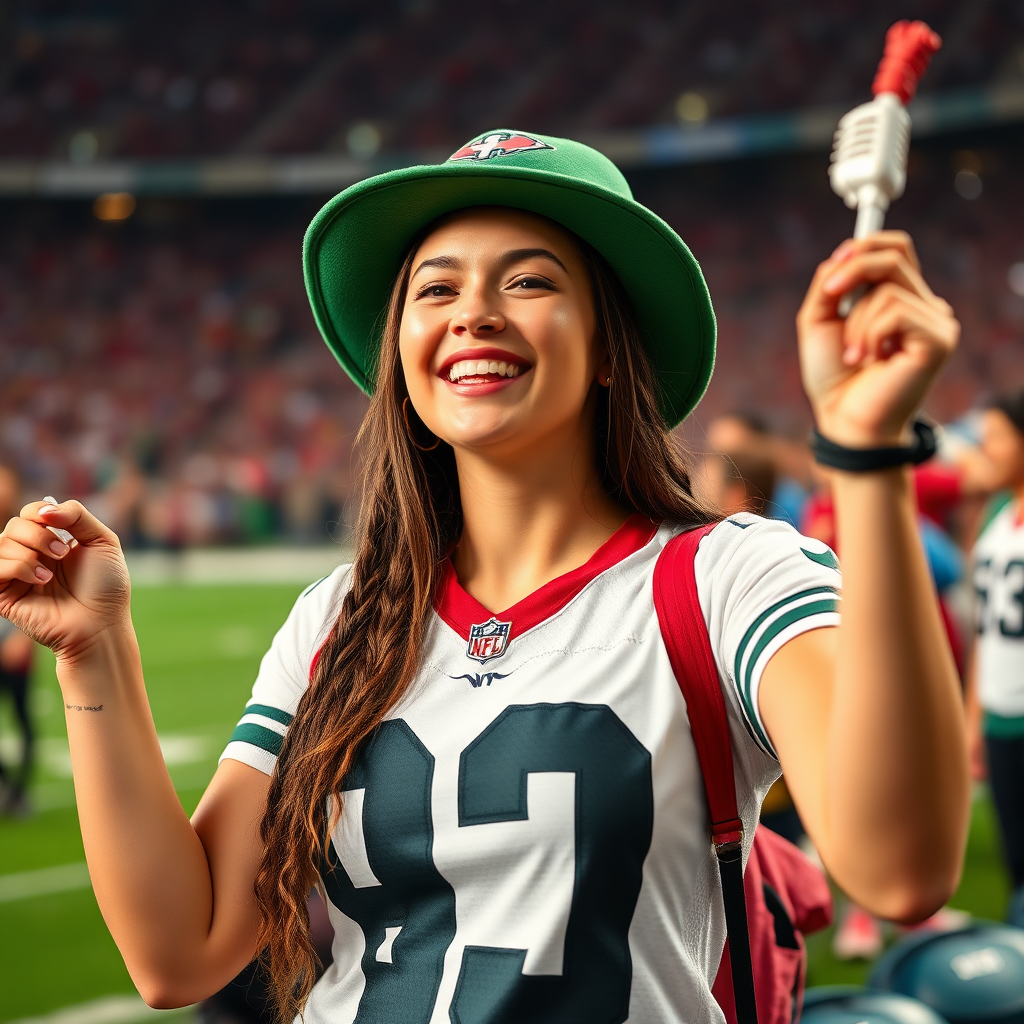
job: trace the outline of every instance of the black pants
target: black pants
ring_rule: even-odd
[[[1005,854],[1015,889],[1024,885],[1024,737],[1002,738],[987,736],[986,741],[989,769],[990,785],[1002,835]]]
[[[11,789],[15,795],[22,795],[27,788],[32,765],[34,745],[34,733],[28,707],[29,674],[20,672],[14,673],[0,669],[0,694],[6,692],[10,693],[16,717],[22,732],[22,754],[21,763],[16,774],[0,762],[0,777]]]

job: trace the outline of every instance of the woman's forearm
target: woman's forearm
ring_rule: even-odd
[[[177,981],[188,977],[202,988],[215,917],[210,867],[202,844],[179,802],[162,757],[142,677],[141,659],[130,623],[117,636],[105,637],[73,663],[58,663],[58,674],[64,695],[68,733],[80,823],[93,886],[101,911],[138,988],[151,1004],[193,1001]]]
[[[969,810],[967,751],[960,686],[918,533],[910,470],[895,469],[867,474],[834,473],[833,483],[839,543],[843,561],[843,598],[827,751],[824,817],[837,872],[847,888],[878,892],[893,917],[915,917],[946,898],[959,872]]]

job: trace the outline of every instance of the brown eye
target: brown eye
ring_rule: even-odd
[[[512,285],[512,289],[525,290],[543,289],[548,290],[552,290],[552,284],[544,278],[528,276],[516,280]]]
[[[437,298],[447,297],[454,294],[454,290],[451,286],[444,284],[430,284],[422,288],[416,295],[416,299],[421,299],[426,297]]]

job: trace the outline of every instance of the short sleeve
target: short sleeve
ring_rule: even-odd
[[[299,597],[262,660],[253,688],[252,695],[219,760],[232,759],[249,765],[269,775],[273,772],[285,735],[308,683],[317,653],[327,637],[336,618],[349,583],[351,567],[346,565],[308,587]]]
[[[702,540],[695,559],[698,594],[721,678],[727,681],[732,694],[737,700],[748,732],[763,752],[775,756],[760,716],[758,694],[761,675],[769,660],[785,643],[806,631],[838,625],[841,578],[837,556],[823,543],[804,537],[788,524],[742,512],[723,521]]]

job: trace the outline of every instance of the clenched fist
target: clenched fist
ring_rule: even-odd
[[[71,661],[83,654],[104,634],[130,628],[130,581],[118,537],[75,500],[55,505],[48,502],[33,502],[22,509],[20,515],[10,520],[0,535],[0,613],[36,641],[53,650],[60,661]],[[79,542],[72,548],[46,527],[50,526],[67,531]]]
[[[901,231],[882,231],[863,239],[845,241],[828,260],[819,265],[796,319],[803,381],[820,433],[840,445],[863,448],[907,444],[906,428],[939,371],[958,343],[960,327],[949,304],[935,295],[923,279],[911,238]],[[843,295],[860,286],[871,287],[844,320],[837,311]]]

